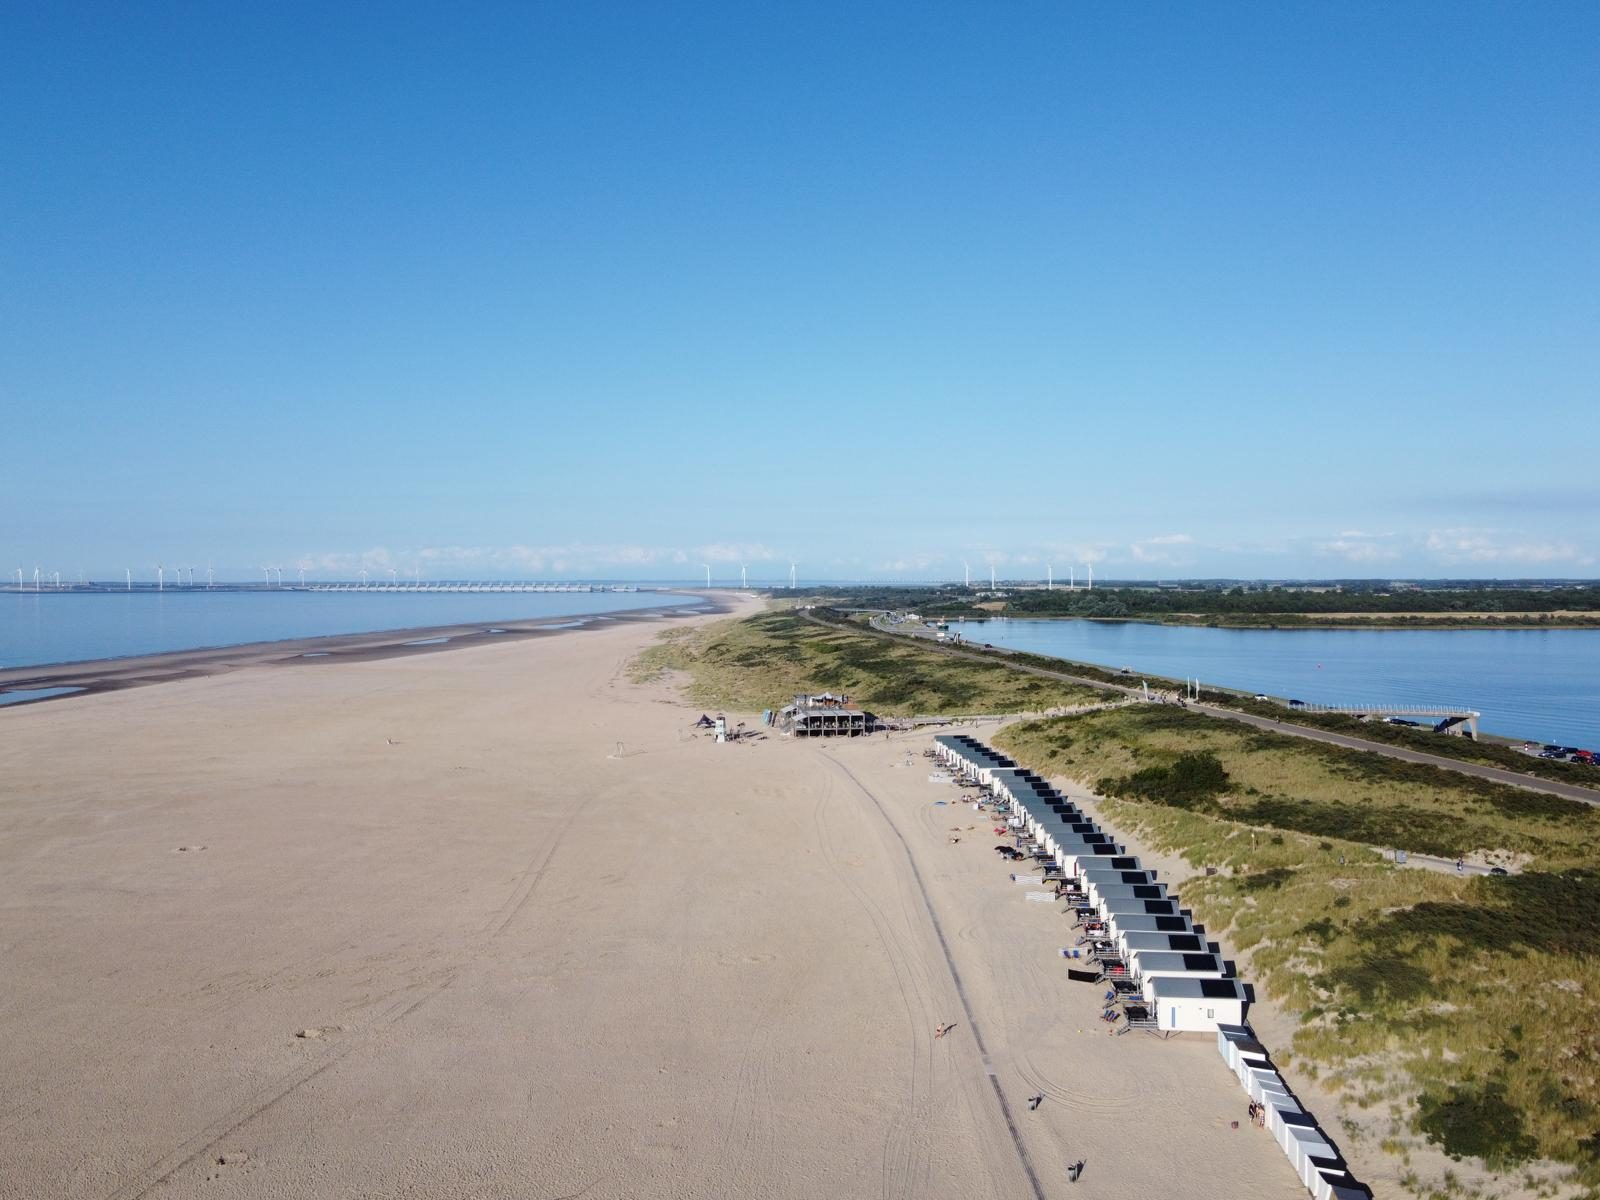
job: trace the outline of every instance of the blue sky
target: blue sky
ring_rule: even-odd
[[[1600,9],[1591,4],[1065,5],[388,6],[12,5],[0,19],[0,564],[100,574],[206,561],[253,576],[263,562],[345,577],[363,565],[431,576],[692,577],[701,564],[771,576],[938,578],[1093,561],[1103,576],[1593,576],[1600,572],[1600,470],[1595,437],[1600,354]]]

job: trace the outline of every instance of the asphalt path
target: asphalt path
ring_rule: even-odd
[[[1507,769],[1472,763],[1286,722],[1270,719],[1192,701],[1187,706],[1206,715],[1242,722],[1262,729],[1352,749],[1377,753],[1391,758],[1438,767],[1492,781],[1564,797],[1593,805],[1600,804],[1600,790],[1527,775]]]
[[[1265,730],[1430,766],[1593,805],[1600,805],[1600,790],[1527,775],[1507,769],[1453,759],[1288,722],[1274,720],[1190,700],[1186,706],[1205,715],[1244,723]],[[1016,671],[1140,697],[1143,689],[1007,661],[1003,655],[965,651],[925,638],[929,648],[949,656],[990,663],[1000,663]],[[893,639],[915,636],[890,632],[874,625],[871,631],[882,637]],[[835,628],[839,626],[806,613],[807,618],[824,627]]]

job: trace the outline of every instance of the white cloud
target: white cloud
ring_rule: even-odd
[[[1372,563],[1390,561],[1400,558],[1402,552],[1394,545],[1381,543],[1372,536],[1356,531],[1347,531],[1330,540],[1312,543],[1314,552],[1321,556],[1339,558],[1352,563]]]
[[[886,572],[900,574],[911,572],[924,572],[945,560],[938,556],[930,554],[914,554],[878,563],[877,569]]]
[[[692,552],[706,562],[744,562],[773,560],[778,556],[770,549],[761,543],[715,543],[699,547]]]
[[[1471,528],[1454,528],[1430,531],[1422,546],[1438,561],[1447,565],[1496,562],[1526,564],[1569,563],[1588,566],[1595,561],[1594,556],[1567,542],[1508,540],[1499,531]]]
[[[1194,545],[1194,539],[1188,534],[1175,533],[1150,537],[1132,543],[1128,549],[1133,562],[1148,564],[1175,565],[1181,561],[1189,561],[1191,556],[1180,552],[1181,548]]]

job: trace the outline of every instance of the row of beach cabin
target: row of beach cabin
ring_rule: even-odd
[[[1174,895],[1074,804],[1042,778],[968,735],[941,735],[934,740],[937,758],[954,774],[983,786],[1006,807],[1008,821],[1025,847],[1047,866],[1047,877],[1057,879],[1064,893],[1079,896],[1079,913],[1099,944],[1112,943],[1095,956],[1099,977],[1114,983],[1130,1025],[1166,1031],[1215,1033],[1220,1026],[1242,1024],[1246,999],[1243,985],[1233,977]]]
[[[1244,1023],[1247,994],[1178,897],[1056,788],[1003,754],[967,735],[941,735],[934,742],[936,759],[956,777],[986,789],[1016,835],[1018,847],[1031,853],[1061,894],[1072,898],[1080,927],[1090,931],[1094,971],[1070,970],[1071,977],[1110,983],[1129,1028],[1216,1034],[1224,1058],[1236,1073],[1308,1190],[1319,1200],[1354,1200],[1371,1195],[1350,1176],[1338,1152],[1296,1100]]]
[[[1298,1101],[1270,1061],[1266,1048],[1244,1026],[1223,1026],[1218,1033],[1218,1050],[1230,1071],[1236,1074],[1244,1090],[1260,1109],[1264,1123],[1310,1193],[1319,1200],[1369,1200],[1370,1192],[1356,1181],[1336,1148]]]

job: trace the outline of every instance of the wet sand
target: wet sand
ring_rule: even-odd
[[[682,603],[607,613],[544,617],[505,622],[428,626],[210,647],[109,659],[0,669],[0,707],[6,693],[36,690],[67,689],[77,695],[206,677],[247,667],[323,665],[460,649],[487,641],[508,641],[599,629],[616,622],[632,623],[683,620],[691,607],[699,615],[727,613],[735,603],[727,593],[684,592]],[[42,703],[31,699],[17,704]]]
[[[774,739],[718,747],[667,684],[633,684],[625,665],[661,626],[619,618],[579,635],[491,641],[442,653],[353,656],[300,671],[253,665],[139,690],[114,690],[0,713],[0,930],[7,984],[0,996],[0,1197],[706,1197],[1304,1196],[1281,1155],[1261,1131],[1229,1129],[1245,1102],[1206,1038],[1108,1037],[1095,1018],[1099,990],[1066,982],[1056,947],[1072,940],[1065,919],[1010,884],[978,814],[932,803],[955,792],[927,782],[926,734],[821,746]],[[1067,1162],[1087,1160],[1082,1182],[1066,1183]]]

